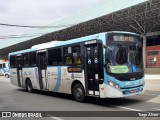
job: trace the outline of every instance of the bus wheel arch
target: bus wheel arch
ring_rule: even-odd
[[[85,90],[83,85],[80,81],[76,80],[72,83],[71,87],[71,91],[74,98],[77,102],[84,102],[85,98]]]
[[[26,78],[25,83],[26,88],[27,92],[32,93],[33,92],[33,88],[31,80],[28,78]]]

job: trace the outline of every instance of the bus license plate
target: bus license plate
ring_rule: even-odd
[[[131,90],[130,93],[135,93],[137,91],[135,90]]]

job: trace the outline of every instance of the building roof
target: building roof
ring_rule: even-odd
[[[100,17],[117,11],[120,10],[130,7],[143,2],[147,1],[149,0],[108,0],[102,4],[96,6],[92,8],[87,10],[80,13],[78,13],[74,15],[63,19],[56,22],[52,24],[49,24],[49,26],[67,25],[66,27],[56,28],[47,28],[39,29],[35,30],[32,34],[40,33],[45,34],[61,30],[67,27],[78,24],[84,22]],[[29,37],[31,38],[25,37],[27,38],[18,38],[6,39],[4,42],[3,40],[3,44],[0,44],[0,49],[1,49],[20,43],[37,37]]]

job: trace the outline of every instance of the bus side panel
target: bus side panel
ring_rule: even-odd
[[[17,73],[17,69],[15,68],[13,68],[9,70],[10,74],[10,78],[11,84],[18,86],[19,86],[18,83]]]
[[[85,82],[84,78],[85,80],[84,73],[84,69],[83,71],[78,73],[76,72],[68,72],[68,68],[66,67],[62,67],[62,71],[61,76],[62,79],[63,89],[64,90],[63,93],[71,94],[71,86],[74,81],[75,80],[79,80],[77,81],[81,82],[84,87],[85,90]]]
[[[48,80],[47,78],[48,82],[48,87],[49,91],[57,92],[61,92],[62,93],[63,92],[63,88],[61,78],[61,67],[47,67],[47,74]]]
[[[68,67],[48,67],[47,70],[48,81],[48,85],[49,91],[64,93],[71,94],[71,86],[74,80],[77,80],[81,82],[85,89],[84,73],[84,71],[83,71],[80,73],[69,73],[68,71]]]
[[[22,69],[23,79],[23,85],[25,85],[25,82],[28,77],[30,80],[31,80],[33,89],[40,89],[39,82],[38,72],[38,68],[36,67],[32,67],[34,68],[24,68]]]
[[[71,91],[71,84],[73,80],[73,76],[74,78],[73,73],[68,73],[67,67],[62,67],[62,74],[61,72],[62,83],[64,87],[64,91],[62,92],[67,93],[69,93],[70,95]]]

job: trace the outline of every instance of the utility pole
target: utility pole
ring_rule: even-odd
[[[146,69],[146,53],[147,55],[146,50],[146,33],[144,33],[143,36],[143,59],[144,65],[144,69]]]

